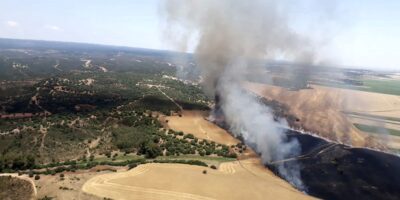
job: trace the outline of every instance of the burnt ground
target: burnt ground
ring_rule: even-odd
[[[274,161],[266,166],[279,176],[278,170],[278,166],[281,165],[287,166],[289,170],[294,162],[300,166],[300,170],[301,178],[306,189],[307,194],[324,199],[349,199],[366,200],[373,199],[396,200],[400,199],[400,157],[395,155],[364,148],[353,148],[346,145],[329,142],[323,139],[291,130],[286,131],[288,141],[293,139],[297,139],[301,147],[301,153],[296,156],[293,155],[278,161]],[[291,115],[288,108],[284,105],[276,101],[263,98],[255,95],[263,104],[271,108],[275,119],[285,118],[289,124],[290,127],[297,128],[301,127],[301,122],[295,116]],[[213,122],[229,131],[229,126],[225,121],[223,115],[223,110],[216,116],[217,120]],[[246,145],[252,146],[251,143]],[[241,137],[237,139],[243,140]]]
[[[290,159],[286,159],[282,162],[276,161],[266,166],[277,173],[276,167],[280,164],[290,165],[293,162],[298,162],[300,166],[301,177],[303,182],[307,189],[307,193],[313,196],[325,199],[383,199],[388,200],[393,199],[400,199],[400,157],[378,151],[362,148],[352,148],[348,146],[329,142],[319,138],[289,130],[287,133],[289,139],[297,138],[302,148],[301,155]]]

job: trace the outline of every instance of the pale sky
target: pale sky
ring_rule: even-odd
[[[0,38],[33,39],[93,43],[158,49],[174,49],[163,40],[162,20],[159,14],[160,0],[0,0]],[[307,34],[316,38],[321,44],[317,50],[326,61],[338,65],[377,69],[400,70],[400,0],[337,0],[335,4],[330,0],[286,0],[294,4],[289,11],[289,18],[294,21],[291,25],[296,32]],[[314,4],[315,1],[325,1],[324,4]]]

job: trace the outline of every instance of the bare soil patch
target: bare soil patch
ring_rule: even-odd
[[[38,193],[37,196],[39,199],[45,197],[45,196],[49,197],[53,197],[54,199],[63,200],[80,199],[84,200],[101,199],[97,197],[83,192],[81,190],[82,185],[89,179],[97,175],[101,174],[110,173],[114,173],[109,171],[104,171],[96,173],[97,172],[79,172],[71,173],[73,172],[64,173],[64,178],[61,178],[59,174],[53,176],[49,175],[40,175],[40,179],[35,181]]]
[[[7,175],[5,174],[0,176],[0,199],[5,200],[20,200],[35,199],[36,195],[36,192],[34,184],[26,177],[19,177],[16,175]]]
[[[103,198],[105,197],[115,199],[151,199],[155,200],[160,199],[202,199],[206,200],[217,199],[312,199],[312,197],[306,195],[292,187],[290,184],[276,176],[262,164],[260,159],[256,153],[249,148],[245,152],[239,156],[239,160],[231,162],[221,162],[215,170],[207,167],[179,164],[168,164],[154,163],[141,165],[129,171],[123,172],[104,174],[93,177],[84,184],[82,188],[83,192]],[[227,132],[214,124],[206,120],[208,113],[200,111],[183,111],[181,116],[159,116],[162,122],[168,120],[168,123],[164,123],[165,126],[174,130],[192,134],[199,138],[211,140],[223,144],[230,145],[240,142]]]

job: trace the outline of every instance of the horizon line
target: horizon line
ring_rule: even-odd
[[[134,50],[134,49],[139,50],[156,51],[168,53],[185,54],[189,55],[193,55],[196,53],[188,52],[182,52],[173,50],[163,49],[157,49],[142,47],[138,47],[128,46],[113,44],[95,43],[87,42],[67,41],[55,40],[35,39],[9,38],[4,37],[0,37],[0,40],[11,40],[26,41],[39,42],[60,43],[82,45],[100,46],[105,47],[122,48]],[[366,70],[378,72],[387,72],[400,73],[400,70],[384,70],[370,69],[365,67],[359,66],[334,65],[315,65],[311,64],[311,65],[316,66],[338,68],[352,70]],[[275,62],[296,63],[292,61],[272,60],[265,60],[268,62],[270,61]],[[303,64],[301,63],[297,63],[298,64]]]

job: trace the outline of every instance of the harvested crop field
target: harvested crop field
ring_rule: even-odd
[[[224,144],[228,145],[237,144],[239,141],[233,137],[223,129],[210,122],[206,120],[207,115],[208,117],[208,112],[202,111],[183,111],[181,116],[171,116],[165,117],[165,120],[168,120],[167,126],[172,129],[178,131],[182,131],[185,133],[190,133],[199,138],[214,141],[218,143]]]
[[[312,198],[294,189],[287,183],[274,175],[255,160],[246,160],[224,163],[215,170],[205,167],[189,165],[175,164],[156,164],[156,163],[141,165],[127,172],[123,172],[100,175],[93,178],[86,182],[82,189],[84,192],[101,197],[106,197],[114,199],[151,199],[155,200],[160,199],[202,199],[206,200],[219,199],[310,199]],[[202,172],[206,169],[206,173]]]

